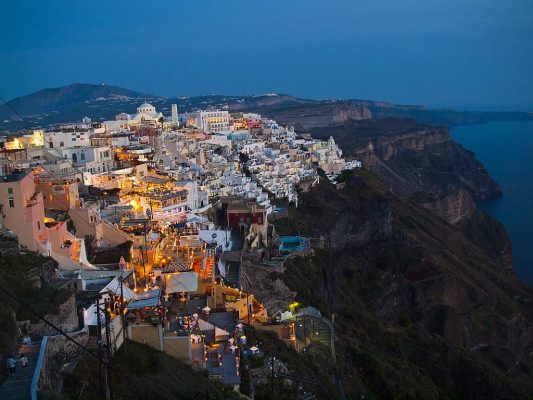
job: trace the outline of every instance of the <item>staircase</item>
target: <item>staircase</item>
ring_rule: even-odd
[[[31,398],[30,393],[31,383],[40,348],[40,343],[36,343],[29,345],[23,345],[19,347],[19,355],[25,354],[28,360],[28,365],[24,368],[20,365],[20,361],[17,359],[17,366],[15,375],[9,375],[0,388],[0,399],[5,400],[26,400]]]
[[[239,280],[240,274],[240,263],[234,262],[229,262],[228,271],[227,269],[226,275],[224,278],[225,281],[228,285],[233,286],[240,288],[240,278]]]

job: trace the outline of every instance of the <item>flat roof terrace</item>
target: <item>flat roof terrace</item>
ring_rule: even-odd
[[[142,196],[147,197],[154,200],[163,200],[174,199],[172,198],[187,196],[188,191],[184,190],[151,190],[143,193]]]

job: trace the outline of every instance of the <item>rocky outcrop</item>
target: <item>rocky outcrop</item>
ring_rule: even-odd
[[[467,238],[480,247],[494,260],[507,269],[513,269],[512,246],[511,241],[502,223],[496,220],[485,212],[476,211],[468,218],[461,221],[459,225],[463,233]]]
[[[372,118],[372,114],[368,108],[345,101],[320,101],[301,104],[297,102],[289,105],[285,104],[281,104],[278,106],[251,108],[251,111],[255,111],[274,119],[279,123],[292,125],[297,127],[300,131],[314,128],[325,127],[334,124],[344,123],[348,121],[357,120],[366,120]]]
[[[475,212],[476,208],[475,204],[467,190],[463,188],[460,188],[455,192],[432,198],[428,196],[414,194],[413,198],[417,200],[421,205],[430,210],[452,224],[456,224],[467,219]]]
[[[14,233],[3,228],[0,228],[0,256],[8,255],[18,255],[20,254],[18,238]]]
[[[46,318],[56,326],[66,332],[72,332],[77,330],[79,326],[77,311],[74,292],[71,292],[71,294],[66,301],[59,305],[57,312],[52,315],[47,315]],[[34,322],[26,321],[22,321],[18,323],[23,334],[34,337],[50,336],[57,335],[58,331],[47,324],[41,321]]]
[[[341,250],[348,245],[364,246],[374,240],[381,240],[390,236],[392,232],[392,200],[385,194],[370,193],[362,178],[347,173],[339,178],[339,183],[342,189],[338,190],[336,186],[331,184],[323,172],[319,171],[319,184],[312,190],[302,193],[298,208],[291,209],[291,213],[302,222],[298,229],[299,234],[312,238],[319,239],[325,243],[326,247]],[[283,226],[284,221],[280,221],[275,224],[280,235],[294,227]]]
[[[350,103],[346,104],[342,102],[336,109],[332,119],[333,123],[343,123],[352,120],[362,120],[371,119],[372,115],[369,109],[363,106],[357,106]]]

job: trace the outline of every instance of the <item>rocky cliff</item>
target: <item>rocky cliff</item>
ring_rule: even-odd
[[[509,268],[512,264],[511,244],[503,225],[488,216],[483,217],[476,211],[475,202],[494,198],[501,195],[501,190],[497,183],[491,178],[482,164],[476,159],[474,154],[453,141],[447,128],[427,125],[404,119],[384,119],[380,120],[352,121],[311,130],[312,135],[324,138],[333,136],[348,155],[362,160],[364,165],[373,171],[388,185],[392,192],[401,197],[410,198],[450,223],[459,225],[470,239],[488,248],[492,248],[502,266]]]
[[[323,128],[311,130],[312,135],[323,138],[333,136],[347,155],[361,159],[365,164],[391,185],[393,191],[403,196],[410,196],[420,193],[436,199],[465,189],[474,200],[485,200],[502,195],[498,184],[492,180],[483,166],[476,158],[474,154],[453,141],[446,127],[437,127],[417,123],[412,120],[388,119],[386,120],[352,121]]]
[[[308,102],[279,103],[274,105],[262,106],[255,106],[245,103],[245,109],[267,116],[281,123],[295,126],[300,130],[322,127],[354,120],[366,120],[372,118],[372,114],[367,107],[346,101],[306,101]]]
[[[526,287],[507,269],[503,269],[490,250],[482,246],[482,239],[472,240],[464,232],[475,232],[477,225],[466,227],[449,224],[411,199],[396,195],[373,174],[362,170],[343,175],[343,189],[335,188],[326,180],[302,195],[298,209],[290,209],[288,219],[277,225],[280,231],[287,234],[320,232],[332,239],[345,236],[342,247],[334,243],[306,258],[296,258],[287,263],[281,279],[295,292],[297,301],[316,306],[326,315],[335,314],[339,368],[344,387],[349,397],[364,395],[370,398],[409,398],[432,399],[452,398],[471,399],[528,399],[533,390],[533,324],[532,291]],[[487,231],[486,237],[498,237],[498,232]],[[365,229],[365,221],[376,228]],[[373,202],[382,205],[370,207]]]

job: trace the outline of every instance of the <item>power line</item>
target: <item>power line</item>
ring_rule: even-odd
[[[60,333],[61,335],[65,337],[72,342],[77,346],[89,354],[96,358],[102,362],[106,363],[106,361],[98,355],[74,339],[61,329],[43,317],[23,301],[18,298],[18,297],[7,290],[0,285],[0,290],[9,297],[14,300],[28,310],[32,314]]]

